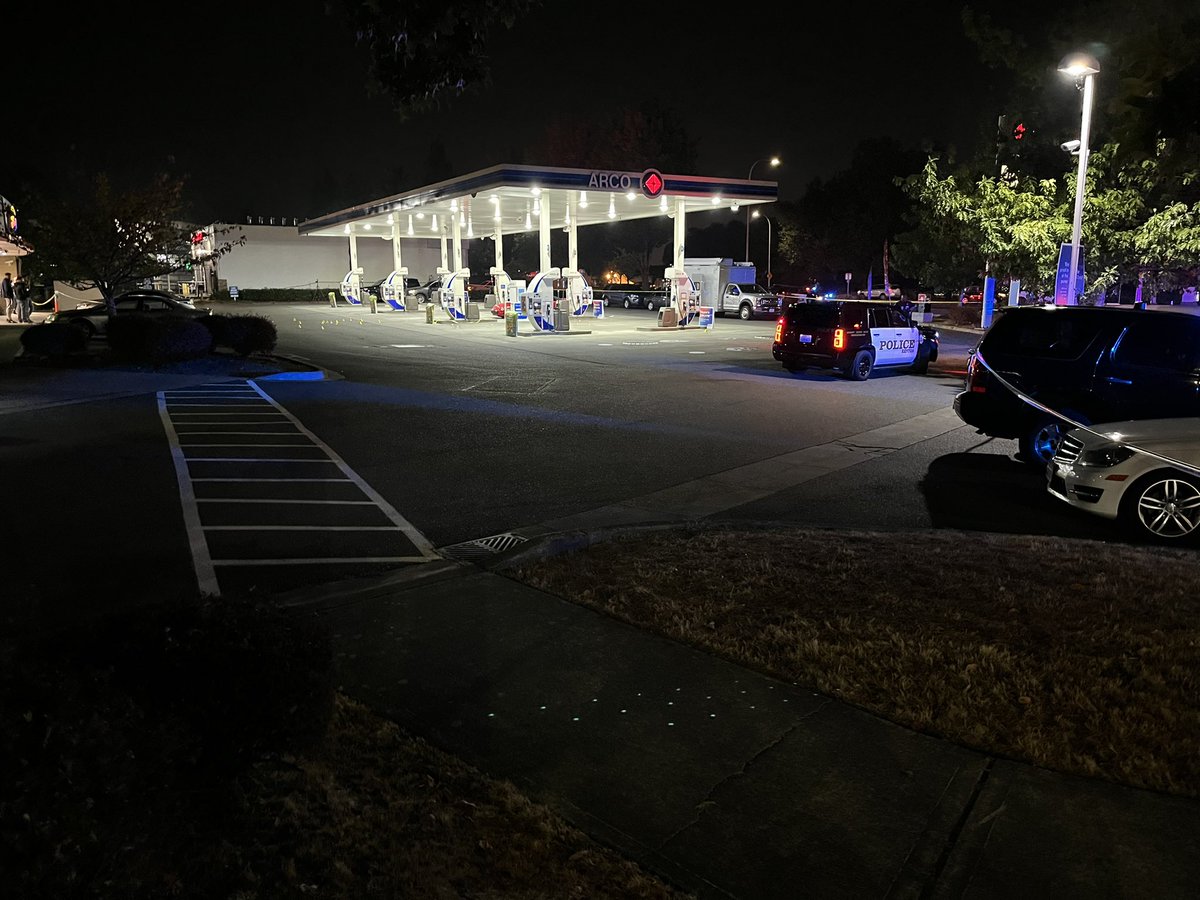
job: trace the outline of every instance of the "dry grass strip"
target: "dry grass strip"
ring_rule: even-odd
[[[582,552],[522,565],[507,574],[553,593],[779,678],[828,694],[906,726],[980,750],[1058,770],[1185,796],[1200,797],[1200,557],[1191,552],[1055,538],[937,532],[907,534],[812,530],[714,529],[704,531],[650,532],[594,545]]]

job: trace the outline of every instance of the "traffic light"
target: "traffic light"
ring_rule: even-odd
[[[1012,136],[1014,140],[1019,141],[1023,140],[1026,136],[1027,132],[1026,126],[1023,123],[1019,122],[1012,128]]]

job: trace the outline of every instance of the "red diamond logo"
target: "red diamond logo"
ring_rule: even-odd
[[[664,187],[664,183],[660,175],[656,172],[650,171],[643,179],[643,191],[645,195],[652,198],[660,195]]]

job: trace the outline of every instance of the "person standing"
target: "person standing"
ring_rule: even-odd
[[[0,280],[0,305],[3,305],[8,322],[13,322],[13,315],[15,304],[13,286],[10,274],[6,272],[2,280]]]
[[[31,323],[32,299],[23,277],[19,276],[13,285],[13,292],[18,314],[18,322],[23,323]]]

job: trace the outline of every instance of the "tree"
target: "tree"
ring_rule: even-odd
[[[183,181],[161,173],[143,187],[124,190],[114,187],[106,174],[98,174],[88,181],[54,194],[41,194],[31,205],[30,230],[38,250],[36,260],[43,275],[81,289],[99,289],[111,314],[115,312],[114,296],[147,280],[179,270],[193,258],[191,240],[196,228],[179,220],[184,186]],[[245,238],[233,242],[223,235],[205,252],[205,261],[219,257]]]
[[[872,138],[862,142],[854,149],[849,167],[825,181],[814,180],[796,204],[782,202],[775,207],[778,218],[778,260],[793,271],[809,273],[801,280],[812,278],[833,283],[845,271],[882,273],[883,245],[905,228],[910,198],[896,183],[897,178],[919,170],[923,160],[922,154],[902,146],[892,138]]]
[[[430,109],[490,82],[491,61],[486,50],[497,31],[511,28],[518,19],[540,4],[538,0],[455,0],[451,3],[434,0],[328,0],[329,13],[350,21],[358,44],[366,50],[372,82],[390,97],[401,118]]]
[[[1011,173],[998,177],[983,176],[963,188],[955,174],[940,178],[935,157],[930,159],[921,173],[903,181],[905,190],[915,202],[911,229],[899,238],[893,251],[901,264],[913,271],[924,284],[943,289],[967,283],[985,263],[990,272],[1003,278],[1015,277],[1041,295],[1052,292],[1060,245],[1070,239],[1075,193],[1075,172],[1068,172],[1055,179],[1036,179]],[[1164,141],[1159,154],[1135,164],[1123,162],[1119,146],[1108,144],[1091,152],[1081,243],[1087,248],[1089,271],[1088,296],[1096,300],[1119,281],[1146,271],[1169,284],[1183,273],[1195,278],[1200,251],[1200,202],[1192,198],[1196,173],[1177,173],[1169,147]]]
[[[1064,82],[1054,68],[1065,53],[1082,49],[1093,53],[1102,64],[1097,84],[1096,128],[1119,149],[1119,162],[1155,158],[1160,168],[1189,167],[1200,145],[1200,60],[1194,50],[1194,35],[1200,28],[1200,6],[1169,0],[1143,0],[1133,5],[1124,0],[1068,0],[1050,5],[1033,0],[1014,0],[1002,5],[989,4],[987,11],[969,5],[962,10],[965,33],[977,45],[981,60],[1010,75],[1007,109],[996,112],[1020,113],[1024,123],[1040,132],[1045,153],[1052,153],[1062,141],[1078,135],[1079,105],[1064,101]],[[1160,140],[1174,142],[1165,156]],[[1029,28],[1030,21],[1041,21],[1041,27]]]

